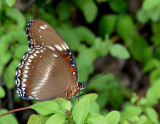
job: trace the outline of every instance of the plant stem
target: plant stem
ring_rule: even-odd
[[[30,109],[32,108],[26,107],[22,107],[24,108],[15,109],[2,114],[0,114],[0,117],[2,117],[2,116],[10,114],[16,112],[25,110]]]

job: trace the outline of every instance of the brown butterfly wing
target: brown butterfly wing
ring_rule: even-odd
[[[36,20],[33,20],[29,23],[27,28],[26,30],[28,37],[30,49],[31,48],[39,46],[42,46],[47,47],[53,50],[59,54],[60,56],[64,56],[66,50],[69,49],[68,45],[66,43],[63,39],[49,24],[44,21],[39,19],[34,19]]]
[[[50,100],[56,97],[59,97],[65,94],[69,89],[72,90],[78,80],[78,73],[76,64],[71,52],[70,51],[68,46],[66,43],[60,36],[50,25],[43,21],[39,19],[31,20],[27,27],[26,32],[28,37],[29,45],[29,50],[24,56],[16,72],[17,72],[15,80],[16,84],[16,89],[19,95],[24,99]]]
[[[53,51],[57,54],[61,56],[63,58],[71,72],[73,77],[75,78],[75,82],[71,82],[72,87],[75,83],[76,82],[78,82],[78,72],[76,63],[73,57],[71,52],[70,51],[68,46],[61,36],[47,23],[45,21],[38,19],[33,19],[35,20],[31,20],[27,27],[26,32],[28,37],[29,45],[30,49],[42,46]]]
[[[52,51],[48,50],[45,48],[41,47],[41,48],[32,49],[32,50],[25,54],[25,55],[18,68],[17,67],[16,84],[16,88],[19,95],[21,97],[24,99],[49,100],[57,97],[59,97],[65,94],[70,83],[70,82],[74,82],[73,78],[71,76],[70,71],[66,64],[61,57]]]

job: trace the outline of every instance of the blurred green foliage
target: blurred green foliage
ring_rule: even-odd
[[[97,80],[92,80],[91,78],[90,84],[85,92],[88,90],[93,90],[99,93],[96,101],[96,95],[91,96],[87,95],[81,98],[79,102],[74,101],[70,102],[65,100],[58,100],[36,103],[30,107],[34,109],[41,114],[37,115],[31,115],[28,121],[28,124],[37,123],[45,123],[49,124],[54,121],[58,124],[64,122],[69,123],[69,121],[79,124],[84,123],[95,124],[100,123],[105,124],[106,122],[114,124],[118,123],[127,124],[131,123],[142,124],[155,124],[159,123],[158,115],[153,106],[157,104],[160,97],[159,93],[160,81],[160,22],[159,24],[160,16],[160,1],[144,0],[141,7],[136,13],[135,19],[127,10],[128,8],[126,0],[80,0],[72,1],[62,0],[56,3],[55,1],[49,0],[44,1],[38,0],[30,7],[25,10],[14,7],[16,0],[5,0],[0,2],[0,20],[1,18],[0,27],[0,77],[4,80],[4,84],[0,84],[0,98],[7,98],[6,89],[12,90],[14,87],[15,70],[19,63],[24,53],[27,52],[28,46],[27,37],[25,33],[25,28],[30,19],[37,18],[44,20],[54,27],[57,30],[67,43],[73,53],[77,53],[76,60],[79,72],[80,81],[87,81],[90,75],[94,73],[94,68],[93,63],[97,58],[105,56],[109,54],[118,59],[127,59],[132,58],[144,65],[142,71],[145,73],[149,74],[150,80],[150,86],[146,94],[146,97],[139,100],[137,95],[132,91],[118,83],[114,75],[110,74],[103,76]],[[151,36],[146,40],[141,33],[139,28],[140,24],[149,25]],[[11,115],[0,117],[0,123],[7,123],[12,121],[13,124],[18,124],[17,120]],[[99,5],[107,4],[109,5],[105,8],[112,12],[101,14]],[[79,19],[87,25],[76,24],[78,23],[73,21],[70,18],[76,18],[78,13],[81,18]],[[111,38],[115,33],[122,42],[121,43],[117,43]],[[113,109],[117,109],[120,111],[113,111],[108,114],[109,110],[105,110],[107,105],[111,105]],[[1,108],[0,113],[6,112],[7,110]],[[92,30],[96,27],[97,28],[96,35]],[[66,115],[66,110],[72,114],[70,116]],[[95,27],[89,28],[91,24],[96,26]],[[105,82],[98,82],[100,81],[107,81]]]

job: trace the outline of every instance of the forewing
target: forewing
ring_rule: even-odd
[[[73,57],[71,52],[70,51],[68,46],[61,36],[47,23],[45,21],[38,19],[33,19],[35,20],[31,20],[27,27],[26,31],[28,38],[29,44],[29,48],[31,49],[41,47],[41,46],[48,49],[49,50],[54,51],[54,53],[55,53],[63,58],[65,63],[67,64],[69,69],[72,74],[72,75],[74,78],[74,82],[69,82],[72,87],[75,83],[76,82],[78,82],[78,72],[76,63]]]
[[[42,20],[38,19],[33,19],[35,20],[31,20],[27,27],[26,32],[28,37],[29,45],[30,48],[36,47],[43,46],[47,48],[48,46],[48,48],[53,50],[59,54],[59,55],[64,56],[66,50],[69,49],[69,48],[65,41],[61,37],[49,24]]]

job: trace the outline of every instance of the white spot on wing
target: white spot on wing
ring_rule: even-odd
[[[54,51],[55,49],[51,46],[47,46]]]
[[[37,49],[36,53],[40,53]]]
[[[46,27],[44,26],[40,26],[40,29],[46,29]]]
[[[60,51],[62,51],[63,50],[61,46],[57,45],[54,46]]]
[[[24,70],[23,73],[28,73],[28,70]]]
[[[73,72],[73,75],[75,75],[75,72]]]
[[[24,83],[22,83],[22,87],[26,87],[26,84]]]
[[[28,58],[33,59],[35,57],[32,55]]]
[[[23,78],[24,76],[25,78],[29,76],[27,74],[23,74]]]
[[[68,45],[64,42],[66,41],[63,42],[66,48],[69,49]]]
[[[23,80],[22,78],[22,82],[25,82],[28,80],[24,78]],[[27,75],[27,77],[28,77],[28,76]],[[22,84],[23,84],[24,83],[22,83]]]
[[[59,57],[55,54],[53,54],[53,57]]]
[[[22,88],[23,91],[25,91],[25,88]]]
[[[26,66],[23,68],[28,70],[29,68],[30,67]]]
[[[28,62],[32,62],[32,60],[30,59],[28,59]]]
[[[46,23],[44,26],[47,28],[47,27]]]
[[[46,29],[47,27],[47,25],[42,25],[44,26],[40,26],[40,29]],[[39,30],[39,32],[40,32],[40,31]]]
[[[36,53],[32,54],[36,57],[37,57],[37,54]]]
[[[30,65],[29,61],[28,63],[27,61],[25,65]]]
[[[62,44],[62,48],[65,50],[67,50],[67,48],[65,47],[66,46]]]
[[[31,93],[32,95],[37,94],[37,91],[34,91]]]

